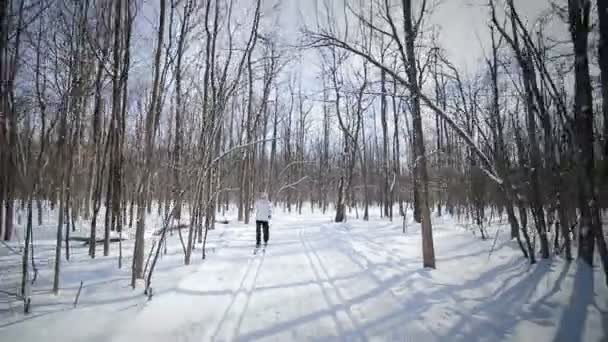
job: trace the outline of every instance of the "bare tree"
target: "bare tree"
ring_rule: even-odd
[[[160,66],[163,42],[165,23],[165,14],[166,0],[160,0],[159,24],[156,48],[154,62],[154,79],[151,91],[150,107],[148,108],[145,124],[145,129],[144,166],[146,170],[150,170],[152,166],[152,156],[155,137],[159,122],[160,110],[158,107],[160,94]],[[144,171],[138,185],[137,218],[136,237],[133,254],[132,279],[131,285],[135,288],[135,281],[139,278],[143,278],[145,216],[145,208],[149,190],[149,173]]]
[[[571,36],[574,47],[575,59],[574,67],[575,77],[575,100],[574,104],[575,138],[578,151],[576,155],[578,170],[577,178],[579,187],[578,203],[581,214],[581,227],[579,231],[579,258],[589,265],[593,264],[595,241],[597,243],[608,285],[608,255],[601,222],[599,206],[596,194],[595,180],[593,136],[593,114],[592,91],[589,71],[588,50],[588,38],[591,1],[575,0],[568,0],[568,14]]]

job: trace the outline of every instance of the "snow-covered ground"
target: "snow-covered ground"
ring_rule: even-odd
[[[82,243],[73,243],[71,261],[63,263],[61,292],[58,296],[50,295],[55,228],[51,225],[36,229],[36,254],[41,273],[33,289],[32,314],[22,315],[23,305],[0,292],[0,341],[7,341],[222,341],[291,341],[298,340],[398,341],[600,341],[608,339],[608,292],[598,267],[594,273],[576,262],[566,263],[557,257],[530,267],[513,242],[509,241],[507,226],[497,224],[489,228],[490,239],[484,241],[449,217],[433,218],[437,270],[422,269],[420,234],[418,227],[410,222],[404,235],[400,221],[393,223],[374,215],[368,223],[352,218],[345,224],[331,223],[332,214],[308,213],[301,215],[276,212],[270,231],[270,244],[264,253],[253,254],[255,227],[238,223],[220,224],[209,235],[207,260],[201,260],[201,248],[195,251],[192,265],[183,267],[183,254],[177,233],[168,239],[167,254],[159,261],[153,279],[154,296],[148,301],[140,287],[134,290],[129,287],[132,242],[124,242],[125,259],[123,269],[117,269],[117,244],[112,244],[112,256],[90,260]],[[19,273],[18,257],[0,246],[0,290],[14,291]],[[78,306],[74,308],[73,302],[81,279],[84,283]],[[148,234],[147,250],[154,237]],[[150,231],[158,228],[151,219]]]

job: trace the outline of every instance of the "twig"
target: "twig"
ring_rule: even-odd
[[[155,246],[157,242],[158,241],[154,240],[150,250],[150,252],[147,259],[143,274],[146,274],[147,269],[150,261],[150,259],[152,255],[152,251],[153,251]]]
[[[80,285],[75,298],[73,307],[76,308],[81,292],[83,286],[83,282],[81,279]]]
[[[183,239],[182,233],[180,228],[179,230],[178,228],[178,234],[184,255],[186,255],[187,252],[186,249],[187,248]],[[179,226],[179,221],[178,224]]]
[[[16,297],[18,299],[23,299],[23,296],[19,295],[21,294],[10,292],[5,290],[1,290],[0,288],[0,293],[2,293],[6,295]]]
[[[10,251],[17,255],[21,255],[21,252],[20,252],[16,250],[10,246],[4,241],[0,240],[0,244],[1,243]]]
[[[282,186],[276,193],[275,196],[279,194],[282,191],[288,188],[297,189],[294,187],[303,181],[309,178],[308,176],[304,176],[304,177],[297,181],[293,183]]]
[[[393,178],[390,186],[389,189],[390,192],[393,192],[395,184],[396,184],[396,174],[397,173],[393,172]]]
[[[568,235],[569,234],[573,233],[574,229],[578,224],[580,219],[580,216],[578,216],[577,219],[574,224],[571,225],[568,231]],[[561,244],[558,254],[562,254],[563,251],[566,245],[565,242],[565,238],[562,236],[564,243]]]
[[[497,229],[494,241],[490,251],[489,252],[488,256],[488,260],[490,259],[491,255],[492,254],[496,244],[498,236],[500,232],[500,229]]]
[[[277,179],[281,179],[281,177],[285,171],[293,165],[300,164],[314,164],[314,162],[310,161],[294,161],[290,163],[282,169],[277,178]]]

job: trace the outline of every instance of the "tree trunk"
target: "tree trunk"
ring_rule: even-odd
[[[420,212],[422,239],[423,263],[424,267],[435,268],[435,260],[432,228],[430,217],[427,164],[425,154],[424,138],[422,126],[421,111],[421,107],[419,93],[415,51],[414,46],[415,36],[412,18],[411,0],[402,0],[403,9],[405,42],[406,47],[405,52],[407,56],[408,65],[406,66],[412,105],[411,105],[414,136],[414,146],[416,157],[414,167],[417,178],[421,183],[418,187],[418,197],[420,201]]]
[[[160,63],[163,46],[163,42],[165,21],[165,10],[166,0],[159,0],[160,4],[159,25],[155,55],[154,68],[154,78],[150,103],[150,107],[147,114],[145,125],[145,150],[144,155],[145,167],[141,177],[139,187],[137,213],[136,232],[133,257],[132,274],[131,286],[135,287],[136,279],[142,279],[144,275],[144,256],[145,208],[149,193],[149,176],[152,169],[152,162],[155,134],[158,127],[160,112],[160,108],[158,108],[160,95]]]
[[[526,92],[526,109],[527,127],[530,150],[530,167],[526,169],[529,174],[530,182],[530,202],[532,213],[536,219],[536,227],[540,241],[540,248],[541,256],[545,259],[549,257],[549,244],[547,236],[547,229],[545,219],[545,214],[542,202],[543,195],[541,194],[539,174],[541,170],[541,165],[539,144],[537,140],[536,131],[536,123],[535,119],[536,111],[534,104],[531,80],[529,79],[534,73],[532,63],[529,59],[524,61],[524,65],[522,65],[522,71],[524,75],[524,80]]]
[[[608,2],[604,0],[597,0],[597,5],[599,24],[599,42],[598,49],[599,65],[601,73],[602,96],[603,130],[604,146],[603,155],[605,171],[608,174]]]
[[[26,289],[29,284],[27,284],[29,279],[28,272],[29,274],[28,266],[30,251],[30,247],[32,239],[32,232],[33,224],[32,220],[33,212],[33,196],[31,192],[28,199],[27,215],[26,234],[24,244],[22,264],[22,270],[21,293],[22,297],[26,297],[27,293]]]
[[[344,192],[344,176],[342,175],[339,180],[337,192],[336,211],[336,213],[334,221],[337,222],[344,222],[345,220],[345,215]]]
[[[54,273],[53,288],[53,292],[56,296],[59,293],[60,279],[61,259],[62,231],[64,223],[65,212],[64,205],[64,198],[65,188],[62,183],[60,186],[60,192],[58,220],[57,228],[56,241],[55,256]]]
[[[579,208],[581,213],[579,235],[579,257],[589,265],[593,264],[595,237],[601,233],[601,223],[597,221],[595,217],[599,217],[599,213],[595,214],[597,204],[595,198],[593,135],[593,115],[592,92],[589,70],[588,55],[589,9],[590,3],[581,4],[578,0],[568,0],[570,30],[574,46],[575,60],[574,66],[575,76],[575,101],[574,105],[575,133],[577,148],[577,160],[578,200]]]
[[[391,205],[389,198],[389,168],[388,145],[387,111],[386,88],[386,75],[384,71],[381,71],[381,104],[380,109],[381,115],[382,137],[383,135],[382,156],[383,175],[382,194],[383,208],[385,217],[389,217],[392,221],[392,214],[390,209]]]

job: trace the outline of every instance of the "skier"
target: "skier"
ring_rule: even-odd
[[[259,199],[255,201],[256,219],[256,248],[260,247],[261,237],[261,229],[263,229],[264,241],[264,245],[266,246],[268,242],[269,236],[269,221],[271,218],[271,204],[268,199],[268,195],[265,192],[260,195]]]

